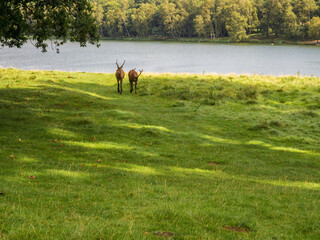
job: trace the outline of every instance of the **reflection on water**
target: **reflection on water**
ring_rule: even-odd
[[[60,47],[60,54],[49,48],[47,53],[43,53],[29,43],[24,46],[20,49],[15,48],[9,49],[7,47],[0,49],[0,66],[6,68],[11,67],[28,70],[35,69],[72,71],[95,72],[114,72],[116,68],[115,62],[117,58],[120,62],[126,59],[125,71],[135,67],[139,69],[143,68],[145,72],[171,72],[208,73],[265,74],[281,75],[286,74],[296,74],[320,76],[320,47],[312,46],[285,46],[265,45],[243,44],[215,44],[191,43],[148,42],[108,41],[102,41],[100,49],[90,45],[85,48],[80,48],[79,44],[69,43]]]

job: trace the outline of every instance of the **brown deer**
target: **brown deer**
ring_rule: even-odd
[[[132,93],[133,89],[133,83],[135,83],[135,94],[137,93],[136,90],[136,88],[139,76],[140,76],[143,71],[143,69],[138,71],[140,72],[138,76],[138,73],[134,70],[136,69],[131,69],[133,70],[130,70],[128,74],[130,85],[130,93]]]
[[[123,72],[123,67],[125,63],[125,60],[123,63],[119,68],[119,66],[117,62],[117,59],[116,61],[117,69],[115,75],[117,79],[118,87],[118,91],[121,95],[122,93],[122,85],[123,79],[125,75],[124,70]]]

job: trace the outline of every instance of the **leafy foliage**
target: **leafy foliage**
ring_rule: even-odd
[[[314,19],[313,17],[309,23],[308,21],[309,27],[308,34],[310,37],[310,38],[319,40],[320,38],[320,17],[314,17]]]
[[[308,38],[315,39],[315,34],[308,34],[308,22],[314,17],[320,17],[320,0],[163,0],[145,0],[141,1],[131,0],[82,0],[78,1],[72,0],[65,1],[59,0],[21,0],[17,1],[0,1],[0,41],[2,45],[20,47],[29,37],[35,42],[35,46],[45,51],[48,46],[47,39],[60,39],[54,41],[57,45],[63,44],[69,36],[71,41],[80,42],[80,46],[85,46],[86,42],[97,44],[99,36],[116,38],[137,36],[142,37],[178,38],[185,37],[196,37],[211,38],[230,37],[234,41],[245,41],[250,34],[268,38],[304,39]]]
[[[256,33],[272,38],[302,39],[308,37],[306,23],[313,17],[319,16],[319,8],[320,2],[315,0],[164,0],[166,1],[154,0],[135,1],[133,0],[92,0],[96,6],[99,6],[96,15],[102,30],[101,34],[106,37],[116,37],[135,36],[146,37],[150,36],[175,38],[186,37],[202,37],[209,38],[230,37],[235,41],[245,41],[251,33]],[[101,9],[103,9],[102,15],[103,15],[101,24]]]
[[[97,44],[100,37],[95,19],[92,15],[92,5],[86,0],[70,0],[66,1],[60,0],[22,0],[18,1],[0,1],[0,44],[12,47],[21,47],[30,37],[34,43],[36,47],[46,51],[48,44],[46,40],[54,39],[54,44],[59,45],[65,43],[68,37],[73,42],[79,42],[81,46],[86,46],[87,41],[91,44]]]
[[[137,31],[139,35],[144,37],[147,36],[151,29],[151,27],[155,12],[157,11],[157,6],[154,4],[144,3],[137,9],[133,9],[133,12],[131,16],[132,18],[132,22],[133,26]]]

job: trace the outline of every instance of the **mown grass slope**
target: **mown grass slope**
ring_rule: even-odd
[[[0,69],[0,239],[237,239],[320,239],[320,79],[315,77],[286,76],[282,77],[260,76],[161,74],[143,74],[140,78],[136,95],[130,94],[127,76],[124,82],[124,94],[118,95],[114,74],[72,73],[48,71],[23,71],[12,69]]]

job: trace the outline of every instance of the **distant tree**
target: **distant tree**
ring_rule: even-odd
[[[262,14],[261,21],[261,26],[267,37],[271,36],[274,37],[284,37],[289,38],[297,36],[298,27],[297,18],[293,10],[291,0],[267,0],[263,2],[260,10]]]
[[[102,34],[102,30],[101,27],[103,23],[103,15],[104,17],[103,5],[98,3],[99,2],[94,2],[92,3],[93,7],[93,16],[95,17],[96,21],[96,22],[98,25],[100,29],[100,34]]]
[[[104,10],[105,8],[103,22],[104,23],[102,27],[104,32],[106,33],[105,36],[117,37],[125,35],[129,35],[128,28],[127,30],[128,20],[128,14],[130,6],[127,0],[120,1],[114,0],[107,0],[104,5]]]
[[[88,0],[70,0],[66,1],[62,0],[0,0],[0,42],[2,46],[16,47],[20,47],[30,38],[37,48],[41,48],[44,53],[47,50],[48,44],[47,40],[53,39],[56,45],[64,44],[69,37],[71,42],[79,42],[80,46],[84,46],[88,43],[97,45],[100,37],[95,19],[92,15],[92,7]]]
[[[185,9],[177,7],[178,6],[174,3],[167,0],[166,0],[162,3],[161,3],[159,11],[162,18],[163,24],[165,28],[167,34],[169,34],[174,38],[179,38],[181,34],[181,31],[184,25],[184,23],[188,16],[188,14],[185,10]]]
[[[292,7],[293,6],[289,5],[284,12],[283,17],[283,30],[282,32],[284,37],[287,38],[295,38],[297,35],[298,37],[298,28],[297,17],[293,11],[292,12]]]
[[[195,28],[195,23],[194,21],[197,15],[199,15],[199,10],[201,7],[203,3],[202,4],[202,0],[192,0],[194,1],[186,0],[181,0],[180,3],[181,4],[177,6],[185,9],[185,10],[188,14],[185,19],[183,23],[183,31],[182,33],[184,37],[192,37],[196,33]],[[206,0],[204,1],[208,1],[210,0]]]
[[[105,28],[108,35],[108,36],[117,37],[120,35],[122,35],[124,31],[123,25],[123,21],[124,13],[120,7],[117,8],[108,10],[105,15]]]
[[[215,0],[214,2],[213,13],[214,29],[215,35],[216,37],[220,37],[224,36],[224,33],[226,21],[226,9],[227,1],[223,0]]]
[[[237,42],[246,40],[248,37],[246,33],[246,29],[248,25],[247,26],[246,18],[239,13],[240,12],[233,11],[230,15],[230,19],[229,17],[226,24],[226,28],[228,32],[228,33],[232,40]]]
[[[132,23],[134,28],[140,36],[146,37],[150,32],[152,26],[152,22],[155,14],[157,10],[157,6],[154,4],[146,3],[142,3],[138,9],[133,9],[131,17],[132,19]]]
[[[229,35],[233,41],[237,41],[237,42],[246,40],[247,38],[246,29],[248,28],[247,17],[241,13],[241,9],[239,3],[238,5],[236,1],[232,1],[227,4],[226,9],[226,31],[227,29]]]
[[[214,2],[210,0],[205,0],[205,3],[204,1],[200,11],[200,14],[195,17],[194,22],[195,26],[195,30],[199,37],[201,36],[208,37],[206,36],[213,37],[214,33],[213,24],[213,18]]]
[[[256,28],[259,24],[259,22],[257,14],[257,10],[255,6],[254,7],[254,2],[251,0],[240,0],[242,1],[238,1],[237,4],[239,6],[239,10],[240,14],[246,18],[247,25],[246,30],[247,34],[251,34],[252,30]]]
[[[278,0],[267,0],[263,2],[262,10],[261,8],[262,13],[262,17],[261,21],[262,27],[265,33],[266,33],[266,37],[269,38],[270,36],[273,37],[273,33],[278,34],[280,31],[280,25],[282,21],[282,15],[283,7],[280,1]]]
[[[314,16],[320,16],[320,0],[315,0],[317,7],[317,9],[314,14],[316,15]]]
[[[301,23],[303,24],[311,20],[311,17],[314,12],[319,8],[314,0],[293,0],[293,10],[297,16],[299,23]]]
[[[206,34],[204,19],[202,15],[197,15],[194,20],[194,24],[195,32],[197,33],[198,37],[205,36]]]
[[[320,17],[313,17],[310,21],[309,23],[308,21],[308,28],[309,28],[308,32],[308,36],[312,39],[317,40],[318,44],[319,43],[320,37]]]

